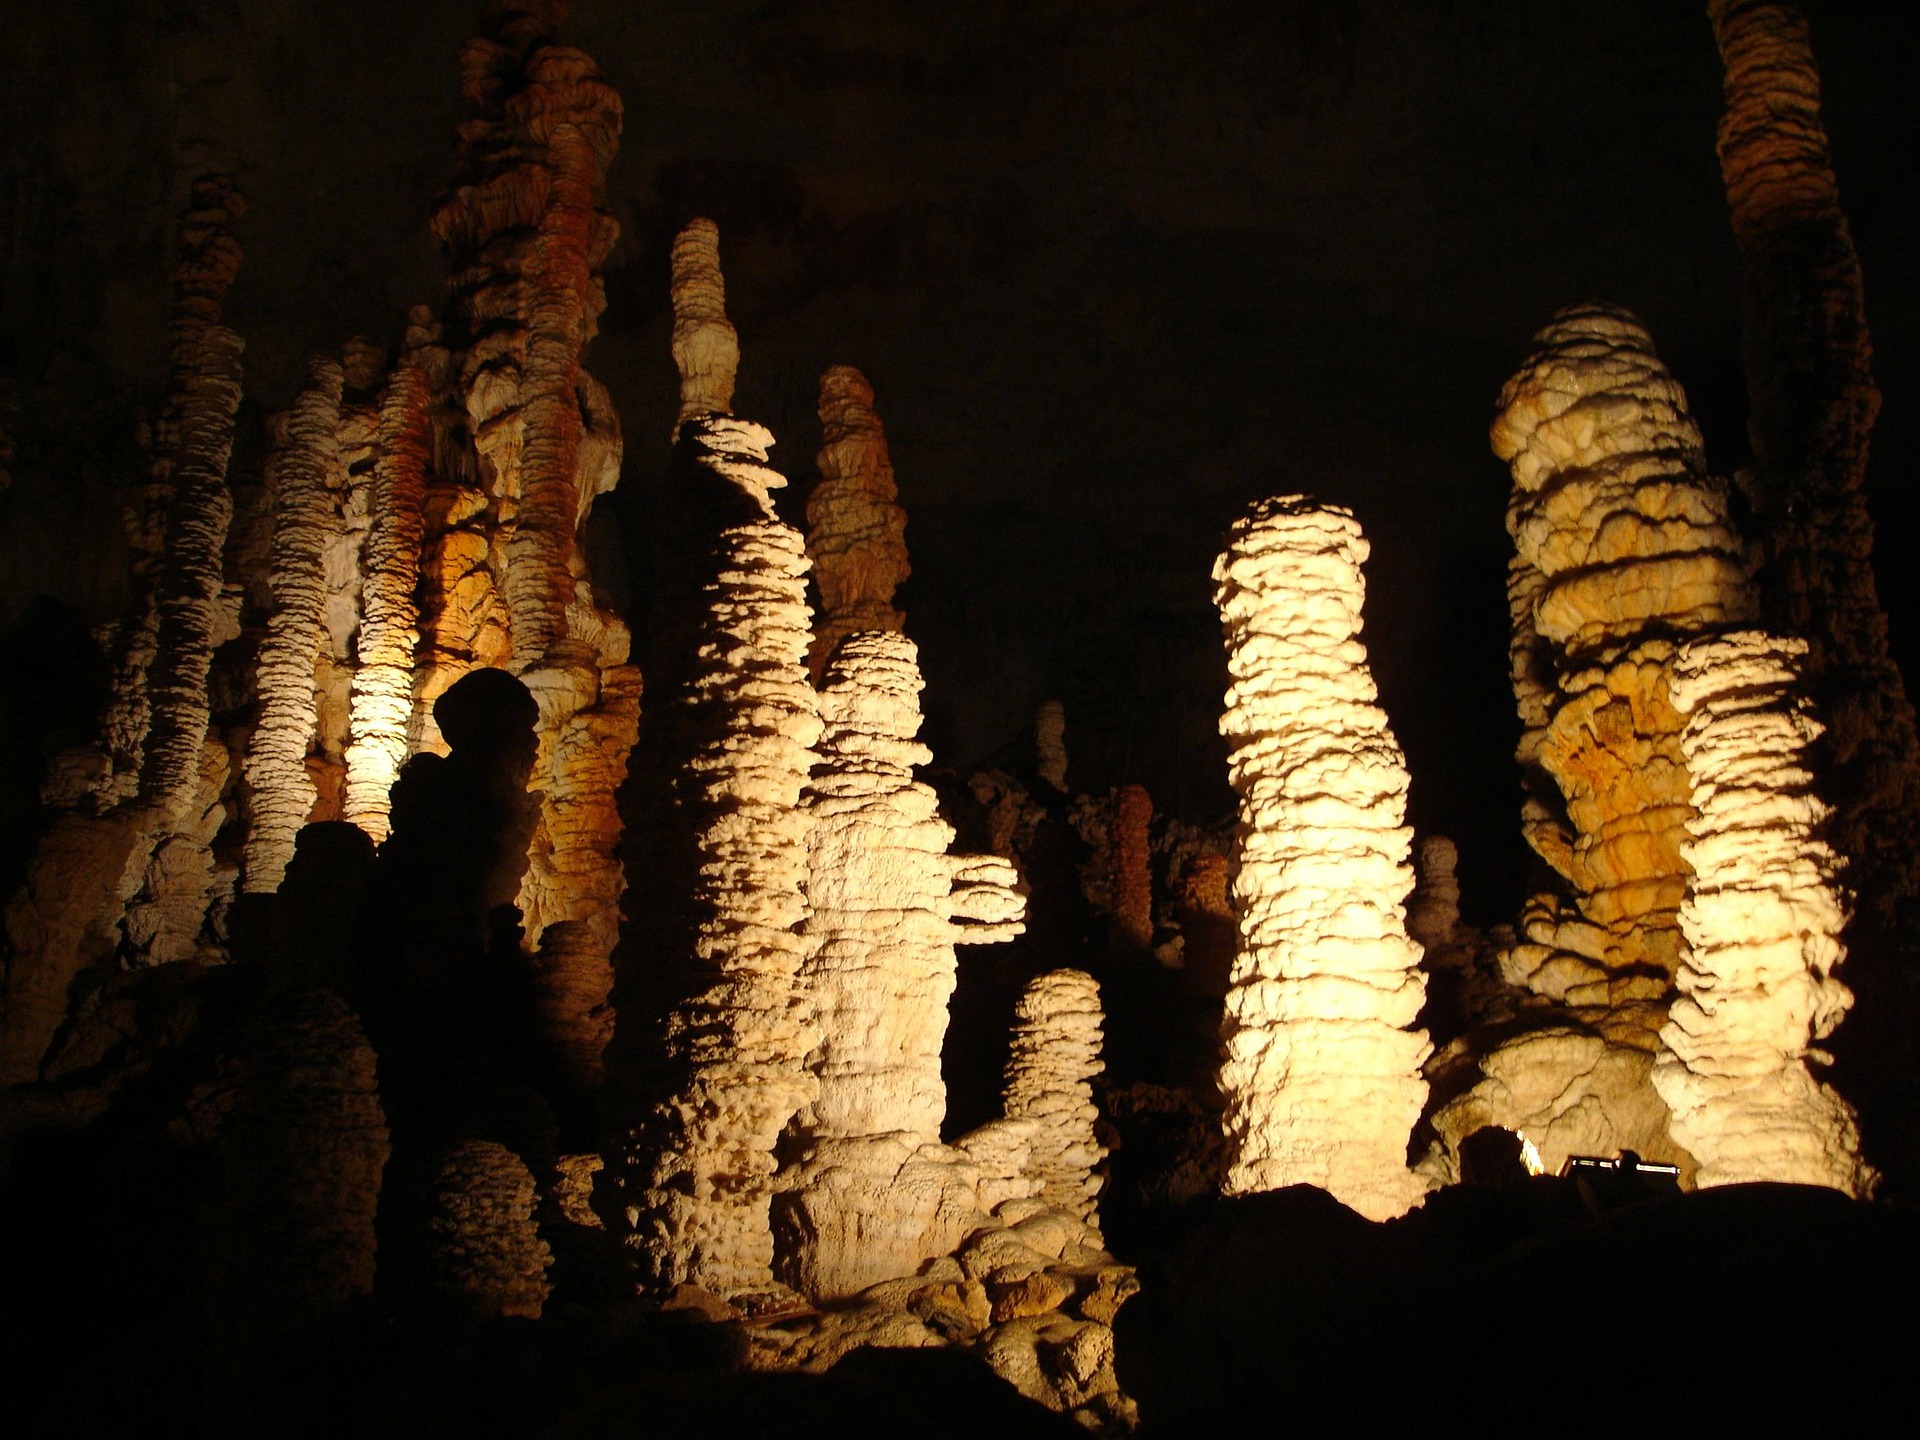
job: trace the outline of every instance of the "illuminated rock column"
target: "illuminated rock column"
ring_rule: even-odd
[[[1124,946],[1144,952],[1152,942],[1153,929],[1150,860],[1150,829],[1154,811],[1151,797],[1144,787],[1134,784],[1121,787],[1114,798],[1107,850],[1109,891],[1117,937]]]
[[[1105,1068],[1100,1057],[1104,1018],[1096,981],[1083,971],[1064,969],[1046,972],[1028,983],[1018,1000],[1006,1076],[1004,1111],[1009,1119],[1035,1120],[1028,1168],[1040,1185],[1038,1198],[1098,1229],[1097,1197],[1103,1181],[1095,1171],[1108,1154],[1095,1135],[1096,1108],[1090,1083]]]
[[[327,579],[322,561],[340,519],[335,491],[340,488],[338,435],[343,374],[337,361],[323,357],[309,364],[305,388],[279,422],[282,436],[267,468],[274,515],[268,579],[274,602],[256,671],[261,714],[249,744],[244,770],[250,794],[243,885],[248,892],[272,892],[279,887],[299,829],[308,822],[318,795],[306,766],[315,728],[315,672],[326,638]]]
[[[1692,781],[1695,808],[1683,852],[1695,876],[1678,918],[1688,946],[1652,1080],[1673,1112],[1672,1133],[1699,1163],[1695,1182],[1702,1187],[1756,1181],[1825,1185],[1859,1196],[1871,1191],[1875,1176],[1861,1161],[1852,1109],[1807,1067],[1828,1059],[1812,1046],[1832,1033],[1853,1001],[1832,973],[1844,956],[1839,937],[1844,919],[1835,854],[1818,836],[1829,811],[1814,795],[1805,751],[1821,731],[1799,689],[1805,643],[1746,631],[1686,645],[1673,665],[1672,698],[1688,722],[1681,741]]]
[[[646,1283],[660,1289],[688,1281],[717,1294],[743,1296],[771,1291],[773,1250],[769,1213],[775,1144],[792,1116],[818,1092],[804,1061],[817,1039],[795,981],[805,954],[807,844],[813,816],[800,802],[821,730],[817,699],[802,662],[811,636],[803,539],[775,517],[769,492],[786,480],[764,463],[773,437],[760,426],[726,417],[701,416],[682,426],[675,484],[730,493],[736,517],[717,534],[690,622],[684,677],[674,693],[657,697],[652,712],[663,736],[679,737],[687,752],[673,765],[675,848],[692,856],[687,892],[669,900],[685,910],[685,923],[665,928],[671,952],[648,957],[670,998],[654,1062],[664,1095],[646,1105],[622,1139],[631,1247]]]
[[[704,414],[730,414],[739,358],[736,333],[726,314],[724,279],[719,262],[717,226],[709,219],[695,218],[677,235],[671,253],[672,352],[680,377],[680,406],[675,431],[688,420]]]
[[[1022,932],[1024,904],[1011,863],[995,857],[949,855],[954,831],[939,815],[937,794],[913,775],[932,755],[917,741],[922,683],[913,642],[894,632],[860,632],[839,643],[819,695],[824,727],[806,803],[812,823],[808,850],[806,956],[798,981],[818,1037],[808,1061],[818,1092],[794,1119],[798,1161],[782,1179],[778,1215],[781,1277],[816,1299],[845,1297],[881,1280],[914,1273],[925,1259],[950,1252],[986,1218],[977,1165],[939,1140],[947,1104],[940,1059],[956,977],[955,944],[1006,940]]]
[[[377,453],[369,498],[369,528],[365,546],[357,668],[352,678],[343,817],[380,842],[389,832],[390,790],[409,754],[416,650],[419,638],[416,592],[421,566],[426,478],[431,461],[430,381],[421,367],[404,359],[391,374],[380,406]]]
[[[1426,1187],[1406,1166],[1407,1140],[1428,1093],[1419,1069],[1430,1051],[1425,1034],[1411,1027],[1425,997],[1419,949],[1406,935],[1402,904],[1413,882],[1404,812],[1408,781],[1404,759],[1385,721],[1360,641],[1365,541],[1351,513],[1298,496],[1264,500],[1234,524],[1213,571],[1232,677],[1221,727],[1229,743],[1230,778],[1242,801],[1234,885],[1241,940],[1226,1001],[1226,1056],[1220,1072],[1231,1161],[1224,1185],[1230,1194],[1263,1191],[1300,1183],[1316,1184],[1371,1219],[1390,1219],[1416,1204]]]
[[[817,461],[821,479],[808,497],[808,550],[822,603],[809,660],[817,683],[841,638],[859,631],[900,631],[905,618],[892,604],[895,589],[911,574],[904,537],[906,515],[900,506],[884,431],[873,405],[873,391],[863,375],[851,366],[835,366],[821,378],[818,407],[824,439]]]

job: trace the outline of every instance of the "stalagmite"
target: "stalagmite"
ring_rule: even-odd
[[[1068,757],[1065,742],[1065,716],[1063,703],[1056,699],[1042,701],[1035,718],[1034,739],[1039,777],[1062,794],[1066,793]]]
[[[1442,834],[1421,837],[1415,851],[1416,886],[1407,908],[1407,932],[1430,955],[1453,944],[1460,920],[1460,886],[1456,875],[1457,849],[1452,840]]]
[[[539,1318],[550,1289],[546,1275],[553,1255],[535,1225],[536,1188],[531,1173],[517,1154],[494,1141],[467,1141],[451,1149],[437,1166],[430,1186],[425,1241],[430,1282],[444,1294],[457,1297],[479,1315]]]
[[[1104,1069],[1100,1056],[1104,1022],[1097,983],[1086,972],[1067,969],[1046,972],[1027,984],[1016,1006],[1005,1092],[1005,1115],[1039,1122],[1031,1143],[1029,1170],[1040,1182],[1038,1198],[1098,1229],[1097,1197],[1103,1181],[1095,1171],[1108,1153],[1095,1137],[1096,1110],[1090,1082]]]
[[[1864,492],[1869,438],[1881,401],[1871,373],[1861,270],[1839,193],[1820,110],[1820,85],[1805,20],[1793,6],[1764,0],[1710,0],[1707,7],[1725,68],[1725,111],[1719,127],[1720,162],[1744,273],[1744,358],[1752,407],[1749,426],[1769,544],[1763,578],[1771,624],[1809,641],[1804,673],[1829,732],[1823,746],[1822,785],[1835,807],[1830,832],[1860,899],[1862,921],[1884,927],[1898,904],[1920,896],[1920,750],[1913,707],[1891,656],[1871,558],[1873,530]]]
[[[1236,1194],[1314,1183],[1371,1219],[1390,1219],[1419,1201],[1426,1185],[1406,1167],[1407,1140],[1427,1095],[1419,1070],[1431,1047],[1412,1025],[1425,997],[1419,949],[1406,935],[1402,906],[1414,878],[1407,860],[1412,834],[1403,825],[1408,780],[1404,760],[1381,710],[1360,641],[1365,539],[1349,511],[1295,496],[1262,501],[1233,525],[1214,573],[1232,677],[1221,727],[1230,747],[1230,776],[1242,805],[1235,884],[1241,941],[1226,1002],[1226,1056],[1220,1072],[1231,1158],[1225,1189]]]
[[[1491,442],[1514,476],[1507,521],[1518,551],[1512,577],[1515,688],[1526,730],[1519,755],[1528,774],[1527,838],[1570,883],[1572,906],[1555,896],[1535,896],[1522,919],[1526,940],[1502,955],[1503,972],[1545,1003],[1533,1022],[1482,1059],[1485,1079],[1437,1113],[1435,1127],[1453,1144],[1487,1123],[1526,1133],[1551,1169],[1573,1154],[1632,1148],[1654,1159],[1686,1161],[1667,1138],[1665,1108],[1647,1082],[1681,950],[1677,914],[1691,873],[1681,853],[1692,808],[1678,716],[1668,694],[1673,656],[1682,641],[1751,620],[1756,610],[1745,549],[1729,518],[1727,486],[1706,473],[1702,443],[1680,390],[1634,316],[1613,307],[1592,303],[1563,310],[1536,338],[1536,351],[1504,388]]]
[[[615,853],[621,826],[614,800],[637,728],[640,685],[625,624],[596,599],[577,537],[595,499],[618,485],[622,442],[609,395],[580,365],[606,299],[598,272],[619,234],[605,197],[605,172],[619,145],[622,102],[585,53],[551,41],[565,7],[497,5],[487,9],[488,33],[462,51],[463,86],[477,113],[462,128],[462,178],[436,210],[432,225],[454,263],[452,329],[462,343],[458,382],[478,463],[478,488],[457,483],[428,498],[427,673],[414,691],[424,705],[471,664],[502,664],[521,677],[540,707],[534,788],[541,813],[520,895],[538,1025],[551,1061],[577,1091],[597,1086],[611,1023],[607,1002],[624,879]]]
[[[1153,929],[1149,831],[1153,817],[1153,802],[1143,786],[1126,785],[1115,794],[1108,840],[1109,896],[1117,938],[1125,946],[1144,951],[1152,943]]]
[[[370,525],[363,557],[362,613],[351,692],[350,737],[347,749],[343,817],[379,841],[389,831],[390,790],[410,750],[415,650],[419,639],[416,591],[424,529],[424,496],[431,456],[430,381],[421,366],[404,359],[390,376],[380,410],[377,452],[369,501]]]
[[[674,319],[671,350],[680,376],[680,405],[676,430],[697,416],[730,414],[739,354],[736,333],[726,314],[724,280],[718,257],[718,227],[710,220],[696,217],[676,236],[671,255],[671,296]]]
[[[221,1136],[224,1161],[209,1220],[208,1293],[214,1320],[244,1346],[257,1330],[281,1331],[337,1313],[348,1301],[371,1292],[375,1277],[375,1214],[390,1150],[388,1129],[378,1092],[374,1054],[354,1013],[331,991],[306,989],[276,999],[238,1071],[232,1113]]]
[[[1756,1181],[1825,1185],[1859,1196],[1871,1191],[1875,1177],[1860,1160],[1857,1127],[1848,1104],[1808,1070],[1826,1058],[1812,1046],[1835,1030],[1853,999],[1833,973],[1842,958],[1843,905],[1835,878],[1839,861],[1818,833],[1829,811],[1814,794],[1805,752],[1821,729],[1799,691],[1804,642],[1747,631],[1686,644],[1673,664],[1672,699],[1687,723],[1682,739],[1696,805],[1683,851],[1696,876],[1678,917],[1688,948],[1652,1080],[1673,1113],[1672,1134],[1697,1159],[1700,1187]]]
[[[796,1117],[790,1142],[798,1150],[777,1205],[781,1279],[817,1299],[840,1299],[881,1280],[911,1274],[928,1258],[949,1253],[987,1218],[979,1161],[939,1142],[947,1105],[940,1056],[956,977],[955,944],[1006,940],[1022,932],[1024,904],[1010,863],[997,857],[949,855],[955,832],[939,815],[937,795],[913,775],[932,755],[918,740],[921,681],[914,644],[895,632],[850,634],[837,648],[820,695],[824,727],[806,806],[812,825],[808,849],[806,954],[798,982],[818,1037],[808,1061],[818,1092]]]
[[[250,792],[249,823],[245,845],[244,888],[252,893],[277,890],[293,851],[295,836],[311,815],[317,793],[305,764],[315,727],[315,670],[325,635],[326,580],[322,563],[336,509],[331,472],[339,466],[337,431],[343,379],[340,365],[329,357],[310,362],[304,389],[283,421],[284,435],[269,470],[275,516],[268,578],[274,601],[267,637],[259,652],[257,682],[261,709],[247,754],[245,773]]]
[[[686,752],[660,760],[671,787],[674,834],[660,860],[678,918],[651,917],[665,951],[649,958],[665,1007],[664,1025],[642,1066],[657,1093],[621,1139],[631,1247],[646,1283],[665,1290],[684,1281],[724,1296],[772,1292],[772,1243],[768,1214],[776,1142],[792,1115],[818,1093],[803,1061],[816,1039],[794,983],[806,949],[798,929],[808,914],[803,888],[811,814],[799,804],[822,725],[803,661],[810,635],[802,537],[775,517],[769,493],[786,480],[765,463],[772,436],[749,422],[708,414],[683,424],[672,482],[693,509],[721,510],[727,518],[705,560],[685,555],[695,593],[680,597],[686,642],[676,646],[683,669],[652,705],[659,744]]]
[[[834,366],[821,378],[818,407],[824,437],[817,461],[821,478],[807,501],[808,551],[822,604],[808,661],[817,684],[840,640],[856,631],[901,631],[905,618],[892,604],[895,591],[910,573],[904,537],[906,516],[899,504],[884,430],[873,406],[873,391],[863,375],[851,366]]]

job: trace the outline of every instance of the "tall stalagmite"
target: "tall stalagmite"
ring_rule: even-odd
[[[579,363],[606,300],[598,273],[619,232],[605,200],[604,175],[619,143],[622,102],[585,53],[552,41],[566,6],[495,2],[486,10],[488,33],[462,51],[463,86],[477,113],[462,127],[461,176],[432,219],[453,264],[453,327],[461,347],[459,376],[482,494],[464,496],[473,514],[437,516],[429,549],[432,672],[418,699],[456,679],[460,663],[503,664],[523,679],[539,705],[539,752],[532,784],[542,803],[519,901],[532,962],[536,1014],[552,1062],[580,1090],[597,1085],[611,1021],[607,1003],[624,880],[615,853],[621,825],[614,799],[637,728],[640,683],[624,623],[595,600],[577,535],[595,498],[618,484],[621,441],[609,395]],[[449,579],[464,557],[473,583],[458,611],[449,605]]]
[[[1109,897],[1113,912],[1116,937],[1123,946],[1141,952],[1150,946],[1153,934],[1150,829],[1154,813],[1151,797],[1143,786],[1132,784],[1121,787],[1114,797],[1107,849]]]
[[[1920,895],[1920,750],[1912,705],[1891,657],[1871,559],[1873,529],[1864,494],[1869,437],[1881,400],[1872,377],[1860,266],[1840,199],[1820,110],[1820,87],[1805,20],[1793,6],[1766,0],[1710,0],[1707,7],[1725,67],[1725,111],[1718,130],[1721,165],[1744,272],[1744,356],[1752,408],[1749,427],[1769,545],[1762,577],[1771,624],[1809,642],[1804,672],[1827,729],[1820,766],[1823,790],[1834,803],[1831,838],[1848,863],[1865,921],[1884,927],[1898,905]]]
[[[932,755],[918,740],[921,681],[915,646],[902,634],[873,631],[848,635],[837,647],[820,698],[824,727],[806,803],[810,818],[804,963],[798,981],[818,1037],[808,1063],[818,1091],[796,1117],[791,1142],[798,1150],[778,1207],[782,1279],[815,1298],[839,1298],[882,1280],[914,1273],[925,1259],[951,1251],[987,1218],[968,1156],[939,1142],[947,1104],[940,1057],[956,978],[955,944],[1006,940],[1022,932],[1024,904],[1011,862],[995,857],[949,855],[955,832],[939,815],[937,794],[913,775]]]
[[[1242,801],[1234,885],[1241,940],[1226,1001],[1226,1055],[1220,1074],[1231,1158],[1225,1186],[1233,1194],[1311,1182],[1373,1220],[1398,1216],[1418,1201],[1426,1186],[1406,1166],[1409,1135],[1427,1096],[1420,1069],[1430,1050],[1425,1033],[1412,1028],[1425,996],[1419,949],[1406,935],[1402,904],[1413,883],[1404,815],[1408,781],[1404,758],[1386,723],[1359,639],[1367,543],[1350,511],[1293,495],[1260,502],[1233,525],[1214,572],[1232,679],[1220,728],[1230,744],[1230,778]]]
[[[304,389],[279,424],[281,433],[268,472],[274,515],[268,578],[273,600],[267,635],[259,651],[257,677],[261,713],[249,745],[244,771],[250,791],[249,820],[244,853],[244,888],[252,893],[278,889],[298,833],[312,813],[317,793],[307,768],[308,749],[315,730],[315,670],[326,635],[327,584],[322,561],[337,520],[335,471],[339,466],[338,428],[343,375],[339,362],[324,356],[309,363]]]
[[[654,1093],[626,1123],[619,1142],[631,1247],[647,1284],[664,1289],[686,1281],[721,1295],[749,1296],[773,1291],[769,1206],[776,1141],[795,1112],[818,1092],[804,1062],[816,1039],[794,981],[806,950],[801,934],[810,814],[800,803],[821,731],[818,702],[803,665],[810,631],[804,547],[799,532],[777,520],[769,494],[786,480],[765,463],[773,437],[760,425],[704,414],[683,423],[670,482],[680,505],[719,519],[718,533],[693,538],[660,584],[675,620],[655,637],[677,657],[677,668],[657,670],[645,776],[662,787],[644,903],[672,911],[644,916],[654,952],[635,962],[651,968],[632,983],[665,1018],[651,1040],[635,1041],[640,1086]],[[637,1027],[649,1021],[637,1001],[622,1010]]]
[[[1503,970],[1542,1002],[1537,1022],[1484,1058],[1485,1079],[1442,1111],[1435,1123],[1455,1142],[1483,1123],[1523,1131],[1553,1168],[1570,1153],[1610,1153],[1625,1146],[1663,1159],[1682,1159],[1667,1139],[1664,1107],[1647,1082],[1681,949],[1677,915],[1690,875],[1681,851],[1692,810],[1678,717],[1667,694],[1672,660],[1681,641],[1749,620],[1756,613],[1747,555],[1729,517],[1727,485],[1706,473],[1702,443],[1680,390],[1635,317],[1614,307],[1591,303],[1562,311],[1536,338],[1536,350],[1503,390],[1491,442],[1514,476],[1507,521],[1518,551],[1513,576],[1515,687],[1526,729],[1519,754],[1528,777],[1527,838],[1567,883],[1572,900],[1537,895],[1522,918],[1526,939],[1503,957]]]
[[[739,355],[736,333],[726,314],[724,279],[719,263],[717,226],[710,219],[695,218],[676,236],[671,255],[671,292],[673,315],[672,352],[680,377],[680,406],[675,431],[688,420],[703,415],[730,415]]]
[[[369,501],[369,528],[363,556],[363,585],[356,668],[352,681],[342,816],[379,842],[389,832],[390,790],[411,750],[415,655],[419,637],[416,593],[422,557],[425,491],[432,454],[429,376],[411,357],[404,357],[389,377],[380,408],[377,452]]]
[[[862,631],[900,631],[905,618],[892,604],[895,591],[910,573],[904,536],[906,516],[899,504],[883,426],[873,407],[873,391],[863,375],[851,366],[834,366],[821,378],[818,405],[824,440],[817,459],[821,478],[808,499],[808,550],[821,603],[809,659],[817,683],[834,649],[845,636]]]
[[[1065,969],[1045,972],[1027,984],[1016,1004],[1003,1107],[1008,1118],[1037,1121],[1031,1144],[1029,1170],[1040,1183],[1038,1198],[1098,1228],[1097,1197],[1103,1181],[1095,1171],[1108,1153],[1095,1136],[1096,1109],[1090,1084],[1104,1068],[1100,1055],[1104,1020],[1097,983],[1084,971]]]
[[[536,1186],[522,1158],[498,1142],[475,1140],[456,1144],[441,1159],[430,1182],[425,1225],[425,1258],[431,1285],[481,1315],[538,1319],[551,1288],[546,1274],[553,1258],[535,1223]]]
[[[1808,1066],[1826,1059],[1812,1044],[1833,1033],[1853,1000],[1833,972],[1844,956],[1839,937],[1845,915],[1835,879],[1839,861],[1819,834],[1829,810],[1815,795],[1805,752],[1821,729],[1800,692],[1804,642],[1747,630],[1685,645],[1673,664],[1673,704],[1688,719],[1681,742],[1692,781],[1694,808],[1683,853],[1695,876],[1678,918],[1688,946],[1653,1082],[1673,1112],[1672,1134],[1698,1161],[1697,1184],[1704,1186],[1762,1181],[1825,1185],[1859,1196],[1871,1190],[1875,1176],[1861,1161],[1853,1112]]]

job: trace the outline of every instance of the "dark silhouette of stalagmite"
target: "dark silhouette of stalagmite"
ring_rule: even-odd
[[[497,1142],[475,1140],[456,1145],[442,1158],[432,1178],[425,1225],[427,1260],[432,1285],[445,1294],[456,1296],[480,1315],[539,1318],[550,1288],[546,1276],[552,1257],[535,1224],[536,1191],[533,1179],[521,1157]]]

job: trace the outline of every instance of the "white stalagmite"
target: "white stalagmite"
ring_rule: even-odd
[[[664,700],[659,724],[685,727],[693,745],[679,794],[698,862],[691,895],[693,953],[661,956],[678,990],[662,1039],[673,1091],[640,1115],[627,1156],[640,1185],[628,1208],[636,1259],[649,1283],[660,1289],[689,1282],[717,1294],[742,1297],[773,1290],[769,1210],[775,1145],[791,1117],[818,1092],[804,1060],[816,1040],[794,983],[805,951],[807,839],[813,817],[800,803],[821,731],[817,699],[803,663],[812,631],[805,587],[808,563],[800,533],[776,519],[768,493],[786,480],[764,463],[773,437],[761,426],[725,416],[689,419],[680,438],[688,465],[711,472],[746,498],[745,514],[718,534],[692,638],[694,656],[683,691]]]
[[[432,448],[429,378],[419,365],[404,360],[392,373],[380,409],[377,457],[372,476],[357,667],[352,682],[343,817],[380,842],[389,830],[390,790],[408,755],[419,617],[416,595],[424,530],[424,495]]]
[[[795,1119],[802,1154],[780,1185],[781,1278],[816,1298],[833,1299],[917,1270],[923,1260],[950,1252],[987,1218],[978,1160],[939,1142],[947,1097],[939,1063],[956,976],[955,944],[1007,940],[1023,931],[1024,904],[1011,863],[999,857],[949,855],[955,832],[937,813],[937,794],[913,775],[932,755],[918,740],[922,682],[914,644],[898,632],[850,634],[837,645],[820,697],[824,729],[806,807],[813,822],[809,844],[807,951],[799,982],[819,1037],[808,1063],[819,1089]]]
[[[679,425],[702,414],[730,414],[739,356],[736,333],[726,314],[724,279],[718,259],[719,228],[709,219],[695,218],[676,236],[671,255],[671,288],[674,317],[671,347],[680,376]]]
[[[1096,1109],[1090,1083],[1102,1070],[1103,1015],[1096,981],[1083,970],[1063,969],[1044,973],[1028,983],[1017,1003],[1006,1078],[1004,1109],[1008,1118],[1037,1121],[1029,1159],[1030,1172],[1040,1183],[1038,1198],[1098,1229],[1097,1197],[1103,1180],[1093,1172],[1108,1153],[1095,1136]]]
[[[1352,513],[1298,495],[1261,501],[1232,527],[1214,572],[1231,676],[1221,728],[1230,745],[1230,779],[1242,799],[1234,886],[1241,939],[1226,1000],[1226,1056],[1220,1072],[1231,1158],[1225,1189],[1236,1194],[1313,1183],[1371,1219],[1391,1219],[1418,1202],[1427,1185],[1406,1166],[1408,1139],[1428,1093],[1420,1069],[1431,1050],[1424,1032],[1411,1028],[1425,998],[1419,948],[1406,934],[1402,904],[1413,883],[1404,817],[1408,780],[1404,759],[1381,711],[1359,634],[1364,590],[1360,568],[1369,548]]]
[[[305,386],[281,421],[282,433],[269,469],[274,515],[268,582],[275,602],[258,660],[259,721],[249,743],[244,770],[250,791],[250,820],[244,848],[244,889],[256,893],[277,891],[300,828],[308,822],[318,793],[305,764],[315,729],[315,671],[326,636],[327,581],[322,559],[339,521],[335,492],[340,461],[338,434],[343,378],[341,365],[329,356],[310,361]]]
[[[1818,836],[1829,810],[1814,794],[1805,751],[1822,730],[1802,694],[1803,641],[1744,631],[1683,646],[1674,664],[1671,687],[1675,708],[1688,719],[1681,741],[1691,779],[1694,811],[1682,851],[1695,876],[1678,918],[1687,948],[1652,1082],[1673,1112],[1672,1133],[1700,1164],[1695,1181],[1702,1187],[1762,1180],[1826,1186],[1860,1197],[1871,1192],[1877,1176],[1860,1158],[1856,1119],[1844,1100],[1810,1073],[1807,1061],[1827,1059],[1811,1045],[1836,1029],[1853,997],[1833,973],[1844,953],[1839,937],[1845,918],[1833,850]]]

